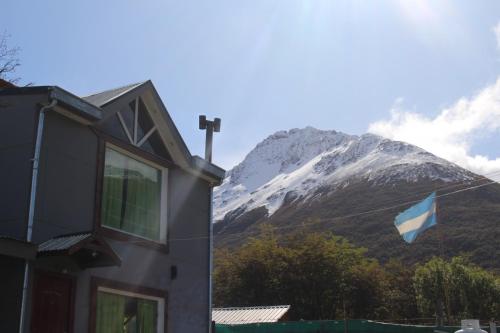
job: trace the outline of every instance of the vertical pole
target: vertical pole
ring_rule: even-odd
[[[205,156],[205,159],[209,162],[213,161],[212,160],[212,155],[213,135],[213,122],[209,121],[207,121],[206,136]]]
[[[209,307],[208,306],[209,315],[208,313],[209,319],[209,333],[214,333],[212,321],[212,316],[213,290],[212,292],[213,284],[213,188],[214,187],[210,186],[210,194],[209,215],[210,213],[209,221],[210,225],[209,226],[209,280],[208,299]]]
[[[445,302],[440,303],[445,306],[446,310],[447,324],[450,325],[451,318],[450,311],[449,291],[448,280],[446,274],[446,269],[445,262],[446,260],[444,250],[444,236],[442,226],[440,222],[437,227],[438,229],[439,245],[440,251],[440,255],[443,262],[443,289],[445,298]],[[436,199],[435,203],[436,211],[436,218],[438,215],[438,205]],[[442,316],[443,311],[441,311]],[[441,323],[442,325],[442,320]]]
[[[213,290],[212,292],[213,284],[213,188],[214,187],[210,186],[209,202],[209,279],[208,283],[209,283],[208,289],[209,287],[208,299],[209,305],[208,309],[209,313],[208,315],[209,319],[209,333],[213,333],[212,316]],[[213,132],[214,128],[213,126],[213,122],[207,120],[206,135],[205,158],[208,162],[212,162],[212,154]]]
[[[348,320],[346,314],[345,298],[345,294],[343,297],[343,308],[344,324],[344,333],[348,333]]]
[[[45,115],[47,110],[53,107],[57,104],[57,100],[53,100],[49,105],[44,106],[40,109],[36,135],[32,169],[32,174],[29,206],[26,236],[26,242],[32,242],[32,237],[34,220],[36,200],[38,177],[40,157],[41,152],[43,135],[45,120]],[[29,281],[30,263],[26,258],[25,263],[22,294],[20,315],[19,328],[19,333],[25,332],[26,313]]]
[[[210,184],[209,195],[209,231],[208,243],[209,251],[208,274],[209,272],[208,281],[208,333],[214,333],[215,329],[215,326],[212,320],[213,290],[212,292],[213,278],[213,250],[214,246],[213,233],[213,184]],[[212,121],[208,121],[204,115],[199,116],[199,128],[207,130],[206,131],[205,160],[210,163],[212,162],[213,131],[220,132],[220,119],[216,118]]]

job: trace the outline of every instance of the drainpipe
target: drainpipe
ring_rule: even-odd
[[[212,330],[212,313],[213,291],[212,292],[213,284],[213,186],[210,186],[210,195],[209,218],[209,274],[209,291],[208,295],[209,309],[208,307],[209,313],[209,333],[215,333]]]
[[[48,110],[56,105],[57,101],[53,99],[50,104],[42,107],[39,112],[39,116],[36,135],[35,147],[33,160],[30,197],[28,217],[28,222],[26,234],[26,242],[32,242],[32,235],[34,220],[37,186],[40,156],[45,119],[45,115]],[[23,284],[22,298],[20,318],[19,329],[19,333],[24,333],[26,316],[26,308],[29,279],[29,271],[30,265],[29,260],[25,260],[25,266]]]

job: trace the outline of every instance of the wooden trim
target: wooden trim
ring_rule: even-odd
[[[152,240],[147,239],[117,230],[106,227],[107,226],[100,225],[98,230],[98,234],[113,239],[145,247],[157,250],[168,254],[168,248],[167,244],[163,243],[156,242]],[[167,243],[168,241],[168,230],[167,232]]]
[[[139,157],[157,164],[160,166],[171,169],[179,167],[173,161],[157,156],[131,144],[125,142],[103,132],[98,130],[96,130],[97,135],[103,140],[110,143]]]
[[[94,209],[94,229],[97,234],[120,241],[127,242],[153,249],[155,249],[165,253],[169,252],[168,242],[169,238],[169,222],[170,206],[167,201],[167,222],[166,231],[167,232],[166,243],[160,243],[130,234],[126,233],[103,226],[101,222],[102,198],[104,176],[105,160],[106,144],[107,142],[134,155],[158,165],[160,167],[171,170],[177,167],[176,165],[167,160],[158,157],[106,134],[95,129],[95,133],[99,137],[97,162],[96,191]],[[166,190],[167,200],[170,201],[169,189],[169,185]],[[168,177],[171,172],[167,172]]]
[[[139,97],[136,97],[135,99],[134,112],[134,128],[133,143],[136,147],[137,146],[138,128],[138,109]]]
[[[122,291],[134,293],[160,298],[164,300],[164,333],[168,333],[168,292],[164,290],[132,284],[119,281],[92,276],[90,283],[90,297],[89,320],[88,333],[96,333],[96,325],[97,293],[99,287],[105,287]]]
[[[133,142],[133,140],[131,135],[130,134],[126,124],[124,120],[122,115],[121,114],[119,110],[116,114],[117,117],[122,126],[127,137],[132,144]]]
[[[99,230],[101,223],[101,217],[102,195],[103,188],[104,170],[105,148],[105,141],[98,133],[98,142],[96,170],[95,198],[94,209],[94,230]]]

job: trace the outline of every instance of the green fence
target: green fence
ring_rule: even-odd
[[[366,320],[348,320],[346,328],[343,320],[333,320],[331,321],[309,321],[289,322],[271,323],[231,325],[216,324],[216,329],[215,333],[343,333],[347,330],[348,333],[429,333],[442,332],[453,333],[461,327],[441,327],[417,325],[407,325],[383,323]],[[485,326],[482,329],[489,331]]]

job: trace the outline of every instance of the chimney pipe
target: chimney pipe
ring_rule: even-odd
[[[205,115],[199,115],[199,129],[206,130],[205,154],[205,158],[208,162],[212,162],[212,156],[213,136],[213,132],[220,132],[221,120],[220,118],[214,118],[214,121],[207,120]]]

